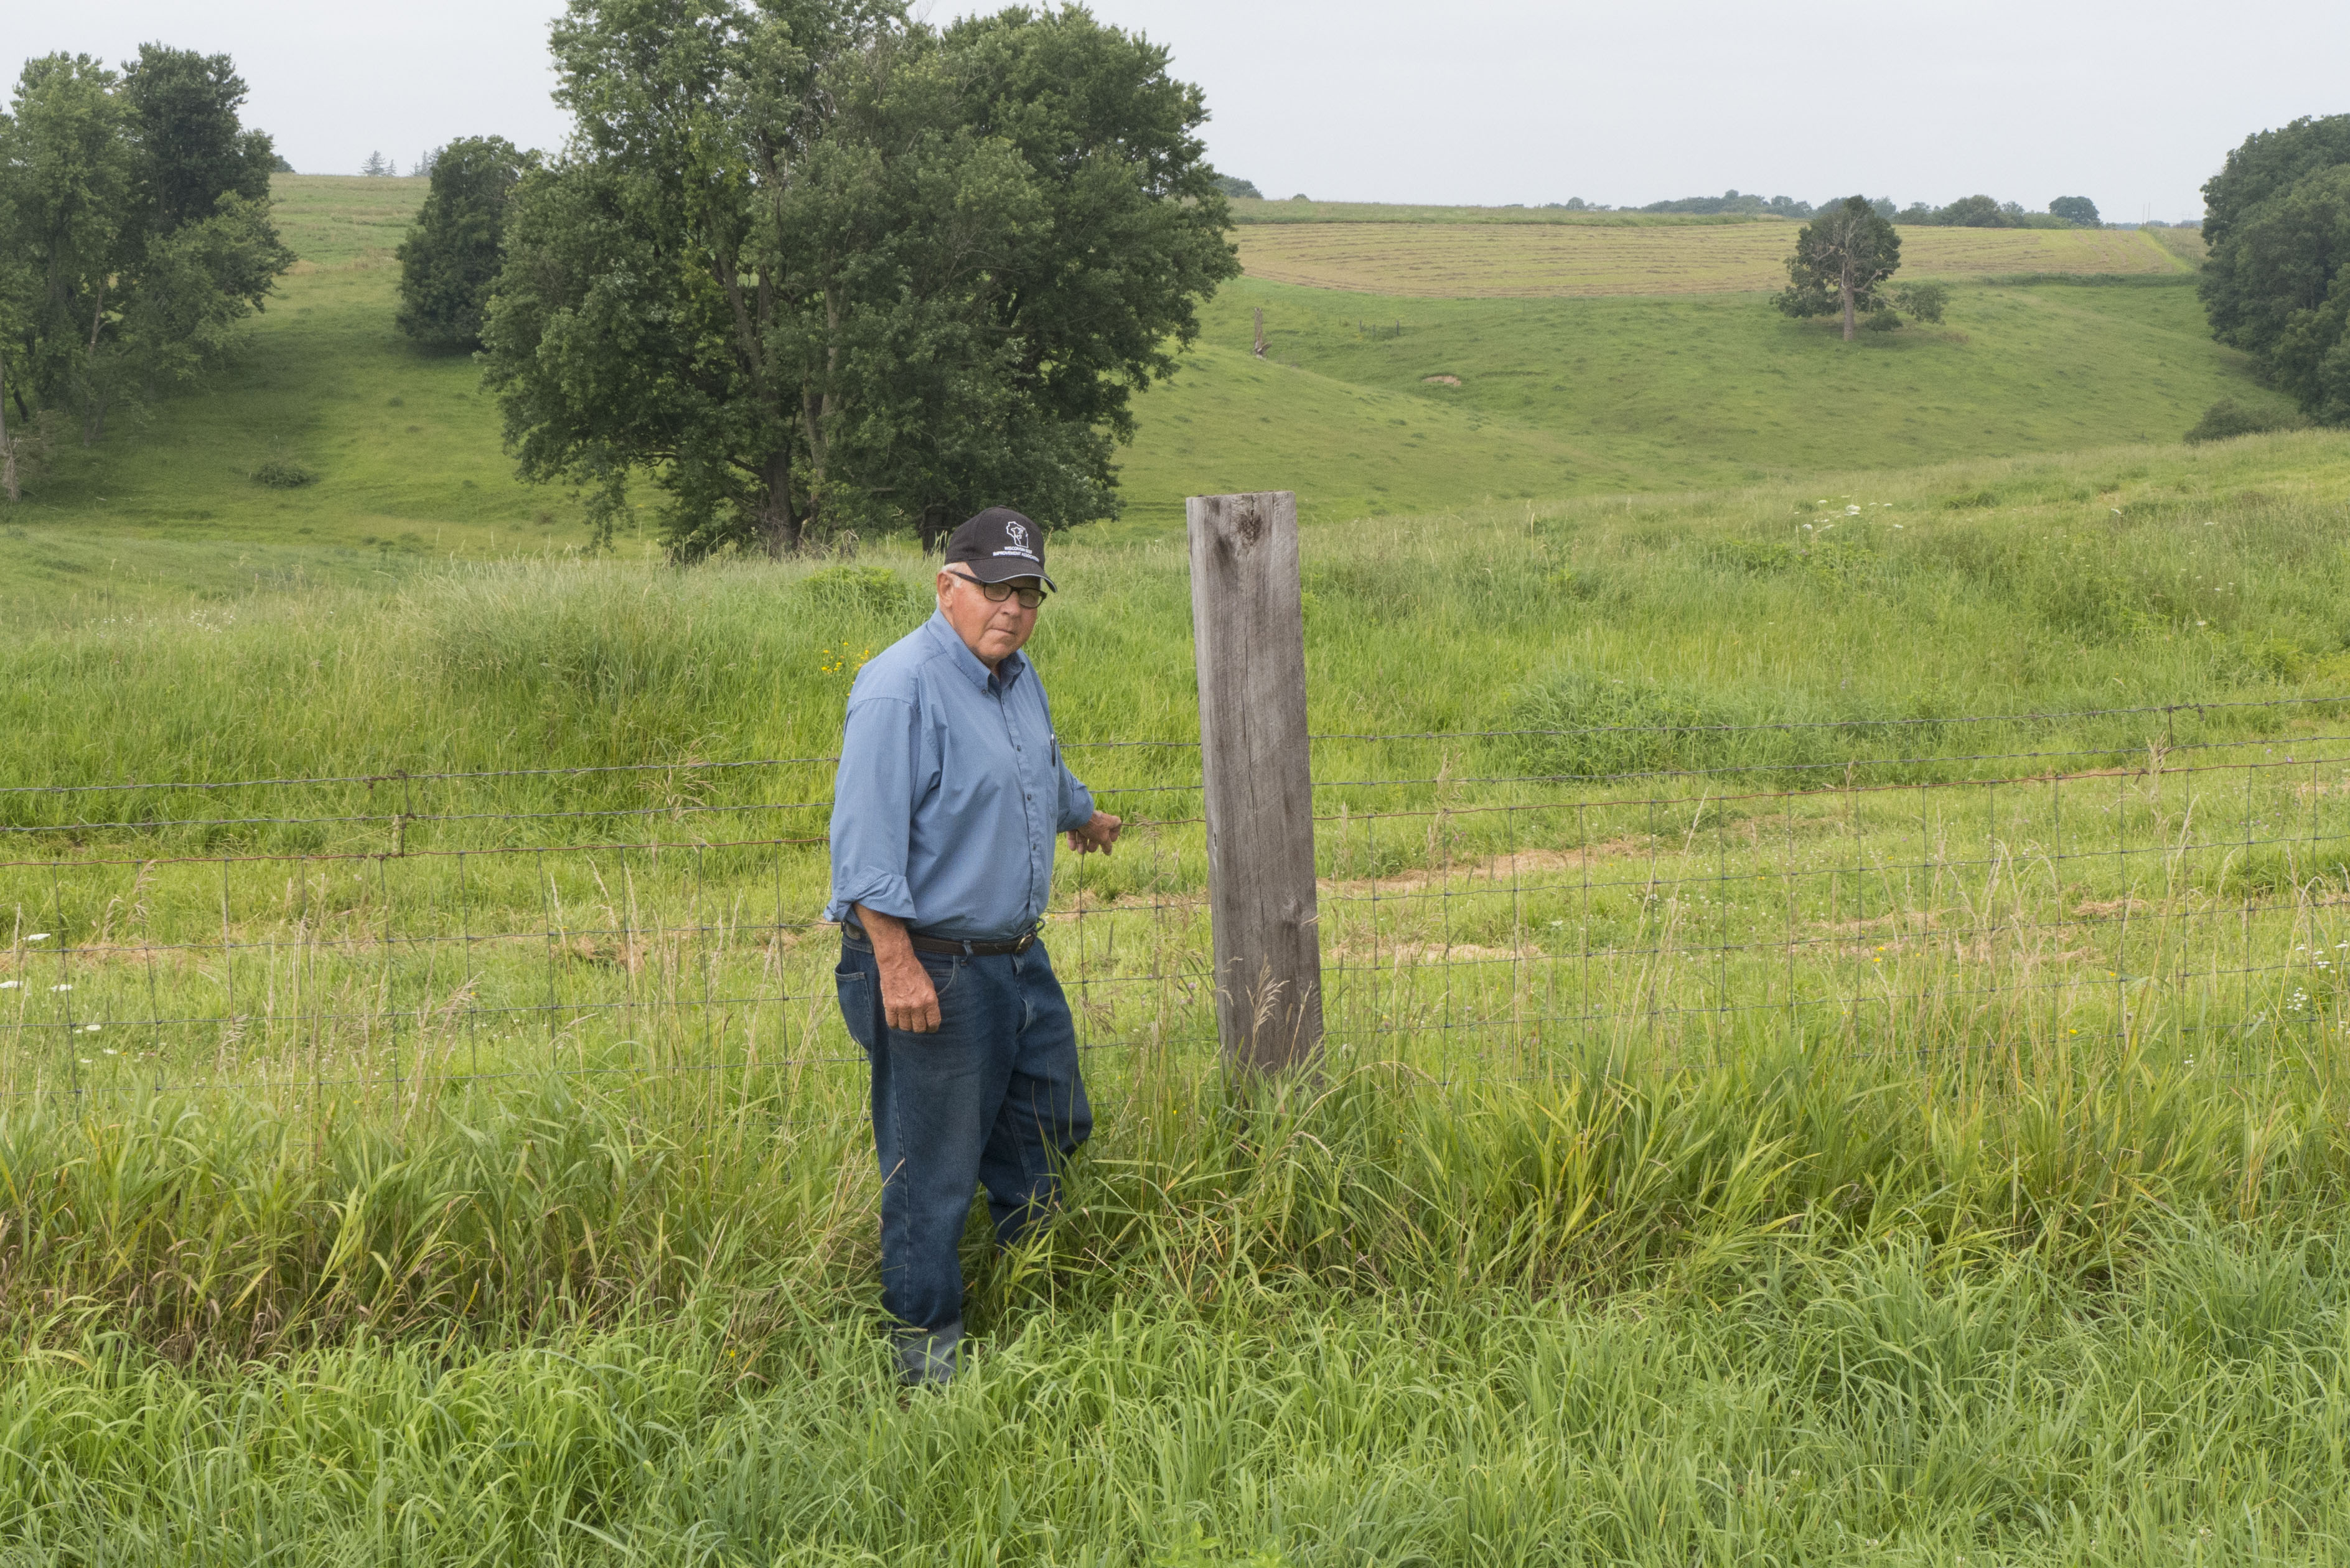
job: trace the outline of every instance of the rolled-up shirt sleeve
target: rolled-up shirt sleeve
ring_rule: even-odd
[[[1069,832],[1083,826],[1089,821],[1097,807],[1089,789],[1073,774],[1064,763],[1059,765],[1059,809],[1057,831]]]
[[[910,826],[920,776],[920,740],[915,706],[896,697],[877,697],[853,701],[847,712],[830,826],[832,899],[826,911],[827,919],[843,920],[858,903],[877,912],[911,922],[917,914],[908,877]]]

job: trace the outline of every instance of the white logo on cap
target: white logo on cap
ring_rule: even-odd
[[[1037,557],[1025,545],[1027,529],[1024,524],[1016,520],[1009,520],[1003,526],[1007,542],[1006,547],[994,552],[997,556],[1014,556],[1032,560]]]

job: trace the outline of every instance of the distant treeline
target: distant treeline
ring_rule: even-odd
[[[1984,228],[2060,228],[2101,226],[2095,202],[2084,195],[2052,199],[2046,211],[2029,211],[2016,202],[2001,202],[1984,193],[1963,197],[1941,208],[1919,202],[1899,209],[1890,197],[1874,198],[1871,204],[1881,216],[1903,225]],[[1768,198],[1731,189],[1719,197],[1689,197],[1649,203],[1635,210],[1646,213],[1747,213],[1805,220],[1817,214],[1814,205],[1783,195]],[[1570,210],[1607,211],[1575,201],[1555,204]]]
[[[2052,199],[2046,211],[2028,211],[2016,202],[2000,202],[1986,194],[1967,196],[1940,208],[1918,202],[1899,209],[1890,197],[1873,198],[1872,204],[1883,217],[1902,224],[1983,228],[2063,228],[2103,226],[2095,202],[2083,195]],[[1644,205],[1617,207],[1576,198],[1541,204],[1543,210],[1598,213],[1619,212],[1667,214],[1775,216],[1799,222],[1814,218],[1822,209],[1786,195],[1763,196],[1732,188],[1717,196],[1694,196],[1654,202]],[[1220,176],[1221,188],[1229,198],[1261,198],[1255,184],[1236,177]]]

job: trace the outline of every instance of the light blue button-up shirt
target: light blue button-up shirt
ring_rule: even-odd
[[[1035,925],[1047,907],[1056,835],[1084,826],[1095,812],[1090,792],[1064,766],[1041,680],[1016,651],[991,673],[940,613],[866,664],[856,678],[847,707],[831,820],[832,896],[825,919],[839,921],[858,903],[933,936],[976,940],[1010,940]]]

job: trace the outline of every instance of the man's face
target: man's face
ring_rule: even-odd
[[[1035,577],[1014,578],[1005,585],[1014,590],[1000,603],[990,601],[982,587],[964,575],[960,567],[946,567],[938,573],[937,590],[941,609],[967,647],[991,670],[1024,645],[1034,629],[1039,608],[1022,607],[1021,590],[1040,590],[1042,583]]]

